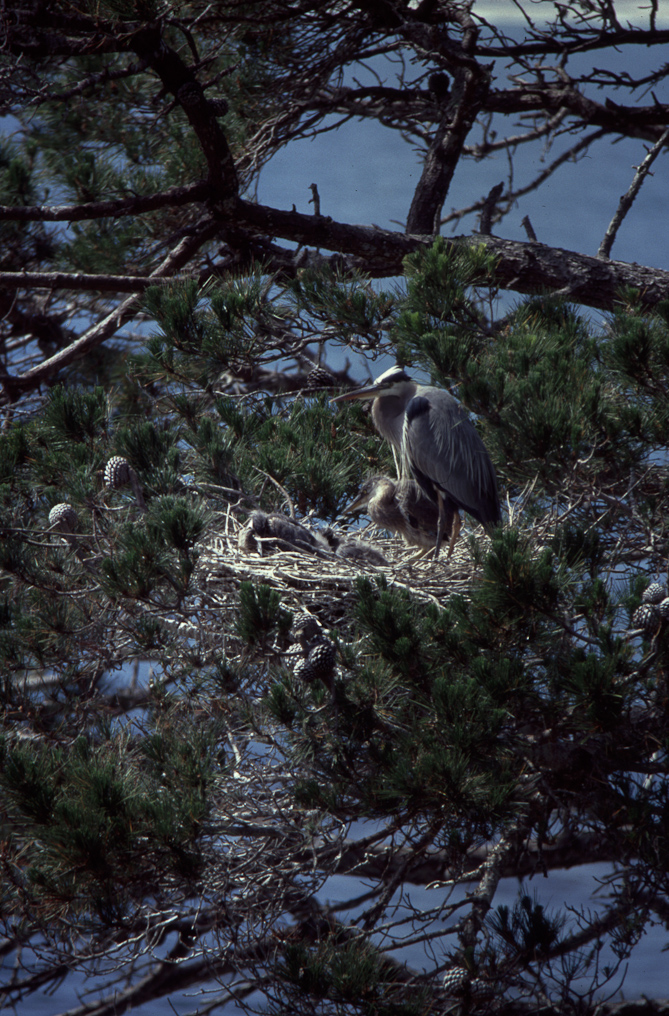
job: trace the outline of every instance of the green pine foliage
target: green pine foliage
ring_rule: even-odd
[[[288,945],[277,972],[287,987],[286,998],[299,1005],[300,996],[305,994],[317,1000],[325,1000],[338,1007],[353,1006],[358,1013],[379,1016],[416,1016],[426,1011],[427,999],[425,992],[417,990],[412,1001],[405,1000],[385,984],[382,957],[366,943],[341,936],[341,942],[335,935],[330,942],[309,948],[305,945]]]
[[[476,3],[287,4],[179,0],[15,0],[1,10],[4,136],[0,141],[0,1005],[144,1011],[158,1003],[196,1013],[237,1011],[295,1016],[593,1016],[618,1004],[626,961],[651,927],[666,925],[669,869],[669,300],[654,303],[653,271],[599,260],[580,289],[591,306],[613,306],[607,274],[652,281],[617,293],[614,308],[598,316],[537,284],[544,244],[528,245],[529,278],[511,279],[509,247],[490,234],[528,189],[513,190],[513,152],[570,138],[574,157],[604,133],[615,140],[661,146],[667,66],[647,67],[655,106],[640,101],[633,69],[580,71],[570,80],[572,55],[662,44],[661,5],[651,3],[645,28],[620,26],[612,3],[561,3],[545,27],[527,16],[519,46]],[[396,474],[392,450],[376,431],[368,403],[332,404],[331,397],[397,363],[420,381],[451,391],[475,422],[499,478],[503,523],[490,534],[469,519],[452,557],[410,561],[400,538],[365,528],[343,512],[367,476]],[[310,204],[297,177],[275,210],[264,206],[263,167],[287,146],[333,132],[348,120],[394,130],[414,146],[422,163],[404,225],[386,230],[337,222],[328,183],[315,175]],[[449,172],[507,149],[509,180],[481,202],[447,213]],[[314,553],[253,539],[263,515],[280,512],[316,534]],[[552,897],[553,871],[592,862],[600,886],[596,905]],[[324,533],[378,541],[388,563],[371,566],[346,557]],[[477,238],[425,241],[433,226],[482,211]],[[501,310],[495,283],[536,293]],[[630,1000],[640,1016],[663,1009],[662,1000]],[[566,268],[569,255],[552,248],[552,267]],[[562,154],[530,186],[533,190],[563,162]]]
[[[237,622],[237,632],[248,643],[264,643],[268,637],[278,631],[285,634],[291,624],[292,616],[281,607],[281,597],[277,590],[263,584],[254,585],[250,582],[242,582],[240,586],[239,601],[239,614]]]
[[[402,882],[377,880],[355,935],[343,914],[313,923],[285,917],[322,889],[354,821],[389,830],[394,850],[425,841],[455,877],[464,877],[469,852],[521,835],[552,843],[564,830],[559,815],[607,830],[631,868],[623,881],[610,880],[614,908],[663,889],[668,848],[666,784],[634,778],[667,743],[663,708],[669,662],[669,625],[629,636],[653,564],[656,574],[669,549],[661,520],[668,493],[666,392],[667,320],[627,305],[599,330],[569,305],[546,298],[524,301],[496,332],[488,329],[474,288],[491,266],[483,246],[454,260],[439,243],[409,264],[405,292],[376,295],[364,279],[345,284],[331,273],[282,284],[258,272],[201,290],[193,283],[151,290],[144,304],[154,323],[143,352],[125,360],[118,385],[54,385],[38,414],[27,415],[0,435],[0,663],[5,711],[0,776],[9,879],[2,902],[7,912],[39,927],[116,928],[136,924],[151,900],[194,899],[239,910],[238,933],[256,948],[259,911],[273,945],[263,968],[274,980],[270,1009],[402,1014],[435,1011],[431,991],[408,990],[367,928],[392,924],[390,899]],[[429,374],[436,384],[452,386],[474,417],[495,464],[508,517],[490,539],[476,529],[465,537],[468,582],[430,598],[411,566],[364,576],[344,595],[326,585],[314,607],[337,658],[332,682],[304,680],[286,654],[301,592],[332,565],[325,555],[309,578],[287,580],[271,557],[249,555],[245,574],[207,541],[256,509],[294,511],[314,527],[334,523],[367,474],[394,471],[392,458],[362,405],[336,407],[283,370],[283,386],[264,384],[262,370],[277,370],[286,333],[300,321],[307,333],[330,317],[334,341],[344,342],[355,331]],[[481,979],[521,984],[562,950],[566,928],[522,887],[517,905],[493,910],[480,943],[465,954]],[[127,459],[140,488],[104,486],[105,463],[119,454]],[[79,521],[71,534],[49,528],[49,510],[63,501],[73,505]],[[644,924],[631,919],[611,939],[620,956],[626,956]],[[253,389],[238,396],[224,378],[248,371]],[[214,601],[209,580],[227,583],[229,609]],[[417,935],[434,933],[433,918],[413,914]],[[152,667],[153,680],[127,683],[128,672]],[[324,866],[313,857],[330,836],[334,844]],[[438,966],[454,959],[442,943]]]
[[[6,802],[6,821],[32,844],[20,862],[26,879],[21,891],[47,920],[59,913],[74,920],[86,915],[91,922],[111,925],[128,912],[128,907],[176,882],[187,891],[196,883],[203,862],[198,844],[209,809],[208,799],[216,768],[220,768],[215,731],[193,729],[186,740],[164,721],[160,730],[133,741],[122,729],[92,744],[83,734],[68,747],[31,747],[3,742],[0,748],[0,782]],[[7,904],[13,896],[8,886]]]
[[[559,944],[561,932],[565,923],[564,917],[559,914],[553,917],[548,914],[545,908],[527,893],[521,890],[518,901],[512,909],[504,905],[497,908],[494,914],[487,919],[489,924],[497,936],[503,941],[505,950],[514,955],[514,961],[524,964],[537,955],[549,955],[552,949]]]

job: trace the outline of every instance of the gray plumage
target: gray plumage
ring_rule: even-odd
[[[419,385],[399,366],[385,372],[370,385],[334,398],[334,402],[362,399],[373,399],[372,418],[377,429],[399,454],[401,479],[413,477],[427,496],[434,501],[438,509],[438,530],[435,545],[435,559],[438,554],[444,534],[451,531],[449,557],[460,528],[459,510],[464,510],[489,530],[501,520],[501,514],[495,471],[487,451],[473,424],[464,410],[450,394],[436,387]]]
[[[366,509],[373,522],[382,527],[405,538],[408,543],[426,550],[435,548],[438,528],[438,508],[434,501],[425,494],[417,482],[410,479],[395,481],[386,476],[376,475],[366,480],[354,501],[345,510],[346,514]]]
[[[281,514],[267,514],[258,510],[252,513],[246,525],[240,532],[238,542],[240,550],[247,553],[280,550],[294,550],[315,554],[322,550],[329,550],[327,543],[319,534],[315,534],[305,527]]]
[[[322,534],[337,557],[358,563],[369,564],[376,566],[387,566],[388,562],[380,551],[365,541],[350,537],[339,537],[330,529],[324,529]]]

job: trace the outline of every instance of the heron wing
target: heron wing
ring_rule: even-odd
[[[432,386],[420,389],[406,407],[403,437],[403,455],[411,471],[424,490],[435,497],[437,489],[449,498],[456,507],[464,509],[484,524],[499,522],[500,512],[495,472],[486,449],[472,422],[459,404],[448,393]]]

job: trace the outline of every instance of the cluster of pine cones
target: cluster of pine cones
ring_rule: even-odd
[[[293,645],[283,660],[288,666],[292,666],[294,676],[309,685],[320,679],[332,694],[333,693],[336,662],[336,646],[322,631],[320,624],[314,616],[305,613],[297,615],[294,619],[292,629]]]
[[[666,586],[653,582],[644,592],[642,596],[642,603],[633,614],[632,623],[634,628],[643,630],[647,634],[657,634],[660,626],[669,622],[669,599]]]

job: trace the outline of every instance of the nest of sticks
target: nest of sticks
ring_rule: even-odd
[[[343,557],[323,548],[311,553],[296,549],[276,549],[271,540],[257,539],[258,551],[243,550],[243,526],[230,511],[209,532],[200,543],[198,569],[199,584],[212,606],[226,607],[236,599],[241,581],[260,583],[280,590],[283,606],[288,610],[323,615],[324,609],[330,618],[342,616],[353,599],[357,577],[383,575],[388,586],[407,590],[419,598],[441,606],[452,593],[465,593],[470,586],[475,569],[466,534],[460,538],[451,557],[447,560],[445,547],[435,563],[432,553],[415,562],[417,547],[409,547],[400,536],[387,537],[371,524],[365,529],[335,529],[335,536],[341,539],[354,538],[381,552],[388,565],[375,565]],[[304,526],[316,534],[320,530],[306,522]]]

